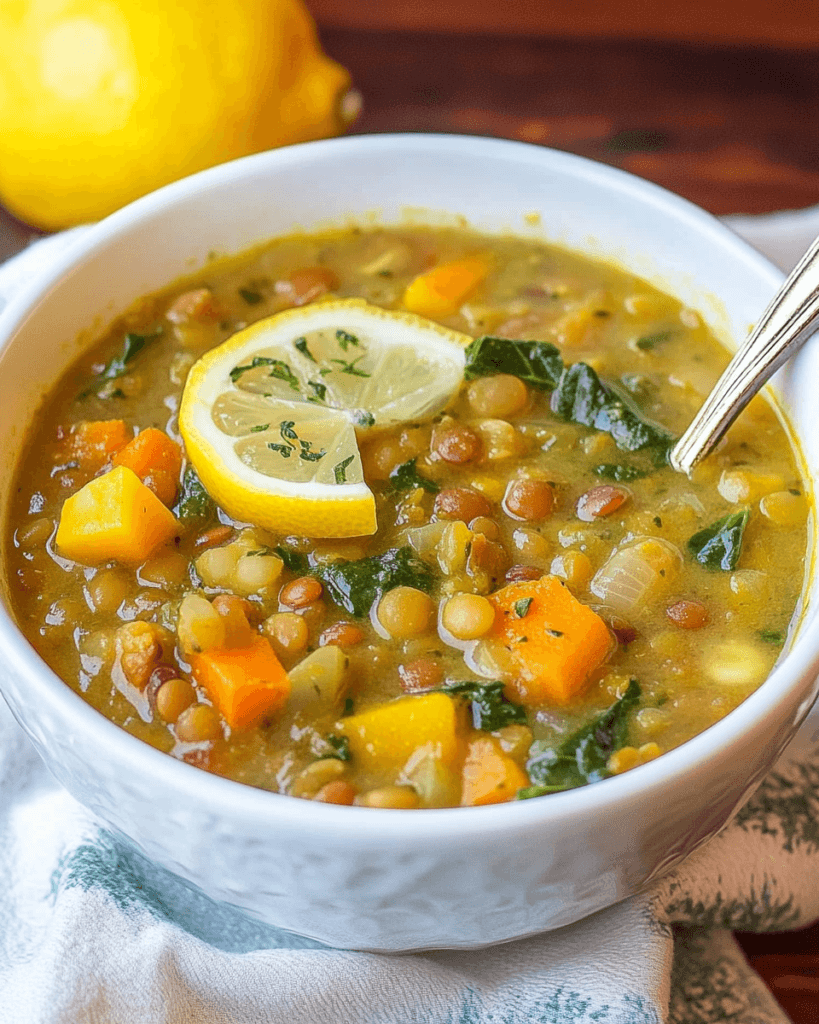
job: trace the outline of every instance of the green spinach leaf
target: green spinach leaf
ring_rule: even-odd
[[[324,583],[328,596],[349,613],[359,617],[368,615],[374,603],[385,593],[399,586],[411,586],[429,593],[433,587],[434,576],[430,567],[417,556],[409,546],[390,549],[380,555],[375,555],[354,561],[334,563],[317,569],[316,573]]]
[[[421,475],[416,468],[416,458],[412,458],[397,466],[390,474],[393,490],[398,491],[410,490],[420,487],[430,493],[436,493],[440,490],[439,485],[432,480]]]
[[[347,762],[351,760],[351,755],[349,747],[349,738],[345,735],[340,735],[330,734],[325,737],[325,742],[330,750],[323,757],[336,759]]]
[[[584,363],[576,363],[565,370],[551,397],[551,406],[554,413],[562,419],[595,428],[609,434],[621,450],[632,451],[647,450],[658,466],[666,463],[674,438],[664,428],[646,421],[628,399],[609,385],[603,383],[593,369]]]
[[[523,707],[507,700],[503,695],[504,683],[500,681],[480,682],[466,681],[447,684],[440,688],[442,692],[462,696],[471,702],[473,724],[476,729],[492,732],[510,724],[526,722],[526,713]]]
[[[215,514],[216,506],[213,500],[205,489],[192,466],[188,466],[183,476],[181,492],[173,511],[177,518],[184,522],[189,522],[195,520],[202,520],[210,518]]]
[[[123,376],[130,371],[130,365],[147,344],[156,339],[162,334],[162,327],[148,334],[126,333],[123,344],[123,350],[121,354],[112,358],[84,391],[78,396],[81,399],[95,393],[101,398],[122,397],[122,392],[106,389],[106,384]]]
[[[639,703],[641,691],[636,679],[631,679],[623,696],[602,713],[571,735],[557,747],[540,748],[526,766],[533,786],[518,792],[518,800],[578,787],[609,777],[606,765],[611,754],[626,745],[630,715]]]
[[[750,516],[749,508],[739,512],[730,514],[694,534],[689,540],[687,546],[690,552],[700,564],[712,571],[720,570],[731,571],[735,569],[739,561],[744,531]]]
[[[278,545],[273,548],[273,552],[279,556],[288,570],[303,575],[307,574],[310,568],[308,556],[289,547],[284,545]]]
[[[612,480],[618,482],[626,482],[642,478],[646,476],[647,472],[631,465],[623,464],[601,464],[594,467],[593,473],[598,476],[604,479]]]
[[[464,380],[471,380],[479,377],[504,373],[514,375],[538,390],[547,391],[556,388],[564,368],[563,360],[558,349],[552,343],[535,341],[517,341],[489,336],[482,336],[472,342],[465,351],[466,360],[464,374]]]

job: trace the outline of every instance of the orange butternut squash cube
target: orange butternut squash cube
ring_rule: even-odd
[[[283,708],[290,694],[290,681],[286,672],[267,639],[257,634],[248,646],[229,648],[212,648],[204,652],[190,655],[191,670],[194,678],[204,689],[232,730],[241,731],[253,728]]]
[[[486,260],[475,257],[439,265],[418,276],[407,286],[403,298],[403,303],[406,309],[419,315],[431,318],[443,318],[455,314],[463,303],[484,280],[488,273],[489,267]]]
[[[485,735],[476,738],[469,742],[462,772],[462,785],[461,806],[472,806],[506,802],[514,798],[518,790],[529,785],[529,779],[523,770],[502,750],[498,741],[491,736]]]
[[[73,426],[65,439],[67,457],[76,460],[85,471],[95,472],[104,467],[113,455],[129,443],[133,437],[133,433],[123,420],[106,420],[102,421],[81,421]]]
[[[335,731],[347,735],[352,758],[365,770],[377,772],[395,771],[402,769],[413,753],[420,748],[426,748],[432,756],[449,765],[455,764],[461,753],[461,710],[454,700],[441,692],[403,698],[382,705],[372,710],[344,718],[336,725]]]
[[[134,471],[137,475],[157,496],[167,506],[171,506],[176,496],[182,462],[180,446],[161,430],[151,427],[143,430],[114,455],[112,462],[113,466],[125,466]]]
[[[605,622],[591,609],[577,600],[562,580],[555,576],[545,576],[538,580],[510,584],[489,597],[497,611],[494,627],[487,637],[501,643],[510,651],[517,675],[506,686],[507,697],[524,705],[537,705],[548,701],[565,706],[583,694],[592,671],[605,661],[614,648],[615,641]]]
[[[133,471],[125,467],[118,467],[92,480],[64,502],[56,537],[57,548],[62,555],[80,563],[93,565],[112,560],[129,565],[138,565],[180,532],[180,525],[174,516]]]

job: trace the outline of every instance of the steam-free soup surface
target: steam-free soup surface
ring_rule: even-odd
[[[786,433],[769,405],[759,397],[691,480],[673,472],[665,461],[670,443],[688,423],[728,359],[697,314],[627,273],[531,241],[418,228],[283,239],[139,302],[68,372],[40,410],[18,469],[8,569],[18,621],[33,646],[66,683],[115,723],[169,755],[252,786],[328,802],[406,808],[493,803],[569,789],[633,768],[684,742],[732,710],[764,680],[783,647],[802,587],[809,504]],[[464,376],[431,415],[385,424],[356,409],[349,458],[299,437],[291,419],[253,425],[272,456],[332,459],[339,488],[357,465],[374,497],[377,531],[337,540],[235,521],[203,489],[178,431],[182,390],[194,361],[248,325],[285,309],[311,310],[331,298],[358,297],[390,310],[408,309],[481,341],[467,347]],[[315,361],[310,334],[293,329],[292,344],[317,365],[312,395],[288,396],[321,405],[333,366]],[[288,381],[270,357],[252,368],[232,367],[232,378]],[[361,371],[353,339],[335,361],[335,374]],[[350,334],[339,311],[337,338]]]

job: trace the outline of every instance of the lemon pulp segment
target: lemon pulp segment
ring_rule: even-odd
[[[191,463],[213,499],[234,518],[274,530],[326,538],[368,535],[376,531],[375,498],[364,479],[356,434],[434,415],[446,406],[460,384],[469,337],[408,313],[384,310],[357,299],[324,302],[287,311],[259,321],[203,356],[190,371],[180,407],[180,428]]]

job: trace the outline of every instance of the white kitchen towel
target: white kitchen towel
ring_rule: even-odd
[[[752,799],[717,838],[658,883],[655,889],[562,930],[486,950],[386,956],[335,950],[258,923],[188,887],[113,836],[50,777],[5,706],[0,701],[0,1024],[660,1024],[713,1024],[784,1024],[788,1020],[744,959],[730,929],[767,931],[799,927],[819,918],[819,744],[812,728],[802,732],[796,755],[786,755]],[[819,229],[819,209],[759,218],[735,218],[731,224],[784,268],[792,265]],[[69,234],[41,240],[0,268],[0,306],[72,240]]]

